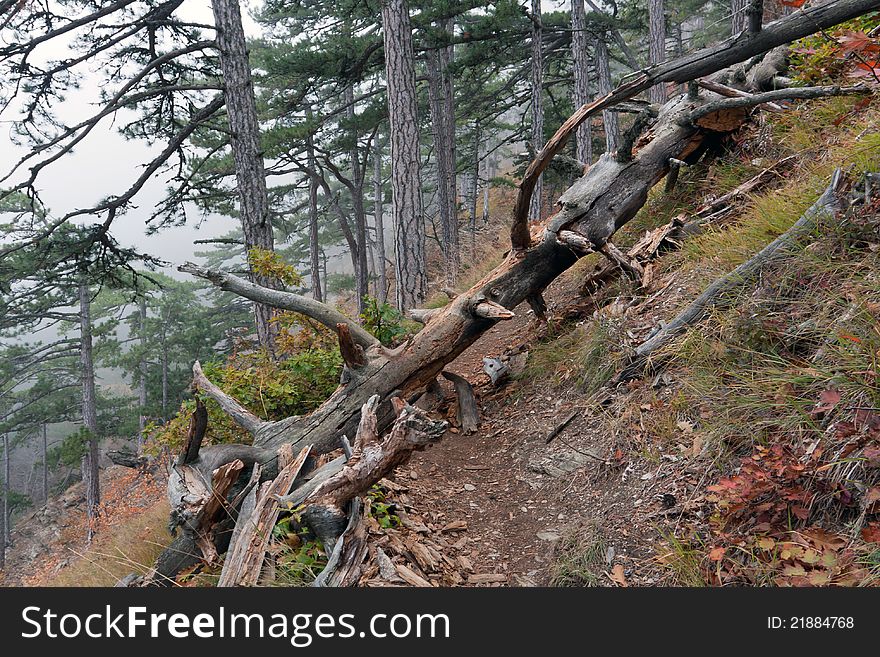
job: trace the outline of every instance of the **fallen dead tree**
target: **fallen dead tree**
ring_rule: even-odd
[[[704,317],[709,309],[721,303],[731,292],[752,282],[768,267],[777,262],[779,258],[786,255],[815,231],[820,221],[826,218],[836,219],[844,208],[841,198],[842,172],[837,170],[827,188],[819,198],[789,229],[748,260],[729,273],[717,279],[668,323],[637,347],[627,366],[612,379],[613,384],[639,376],[653,355],[690,326]]]
[[[207,379],[196,363],[193,381],[200,394],[213,398],[230,417],[253,436],[253,445],[204,447],[177,467],[192,477],[176,476],[174,485],[184,492],[172,495],[172,504],[186,528],[181,544],[174,545],[150,583],[174,579],[173,567],[224,552],[237,529],[236,544],[251,535],[243,555],[255,555],[243,570],[247,577],[228,577],[228,584],[253,584],[262,545],[245,525],[236,527],[248,498],[265,500],[263,508],[271,510],[270,497],[259,493],[284,472],[285,480],[265,489],[294,507],[302,506],[305,523],[326,543],[333,564],[321,582],[352,582],[363,538],[356,512],[363,484],[403,463],[412,451],[438,439],[440,427],[413,405],[452,361],[497,322],[513,317],[513,310],[526,301],[540,317],[545,306],[541,295],[545,288],[586,253],[600,252],[618,267],[628,267],[637,274],[640,268],[608,241],[645,203],[649,190],[668,173],[671,161],[693,163],[700,158],[710,137],[738,128],[747,118],[747,108],[805,93],[748,94],[732,98],[691,85],[690,93],[672,99],[643,121],[646,132],[618,153],[604,155],[559,200],[559,212],[532,230],[519,210],[530,194],[529,181],[547,165],[580,121],[661,81],[687,82],[764,53],[774,47],[873,9],[876,2],[842,0],[795,13],[770,25],[761,32],[742,35],[722,45],[649,69],[602,99],[578,111],[543,149],[524,177],[515,211],[511,236],[512,249],[505,261],[471,288],[434,313],[418,313],[425,327],[396,349],[388,349],[351,320],[327,306],[292,293],[260,287],[228,273],[187,264],[180,269],[256,302],[305,314],[337,331],[345,364],[339,388],[314,412],[273,422],[261,420]],[[304,464],[292,480],[282,464],[292,454],[320,455],[347,445],[346,436],[357,436],[349,458],[340,457],[314,470]],[[810,91],[815,96],[857,92],[834,87]],[[207,504],[214,497],[224,503]],[[262,522],[272,520],[269,510]]]

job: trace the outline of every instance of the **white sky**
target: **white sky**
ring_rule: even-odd
[[[105,197],[122,193],[134,182],[141,172],[140,166],[151,159],[162,147],[151,148],[142,142],[125,140],[119,134],[109,117],[96,127],[74,150],[42,171],[37,183],[37,188],[53,216],[61,216],[76,208],[89,207]],[[166,228],[149,237],[145,230],[154,205],[163,197],[167,176],[159,175],[149,182],[135,198],[135,206],[113,222],[112,233],[124,246],[132,246],[177,265],[193,258],[192,251],[207,248],[202,246],[193,247],[193,241],[223,235],[236,226],[236,219],[213,215],[203,222],[200,213],[192,212],[187,226]],[[100,70],[84,79],[80,89],[68,95],[58,112],[66,123],[70,124],[78,118],[85,118],[95,111],[101,76]],[[25,151],[15,146],[10,139],[10,117],[3,116],[0,122],[0,171],[7,172]],[[186,0],[176,15],[203,24],[214,24],[209,0]],[[60,43],[51,53],[47,45],[44,56],[62,57],[65,49]],[[245,11],[244,19],[247,31],[255,35],[258,29]],[[18,182],[20,176],[9,182]]]

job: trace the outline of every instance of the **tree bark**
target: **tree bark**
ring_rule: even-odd
[[[449,66],[452,58],[450,45],[428,51],[426,66],[428,81],[428,91],[436,165],[436,176],[438,207],[442,236],[441,247],[444,258],[445,279],[448,285],[456,285],[459,263],[458,220],[456,208],[455,125],[453,101],[453,86]],[[441,25],[444,32],[449,36],[449,21],[443,21]]]
[[[147,360],[147,337],[146,333],[147,311],[147,302],[146,297],[142,297],[139,301],[138,312],[138,322],[139,341],[141,352],[138,368],[140,378],[138,388],[139,420],[138,424],[139,428],[137,443],[137,454],[141,453],[143,446],[143,433],[146,426],[147,388],[148,363]]]
[[[47,450],[47,423],[43,422],[42,425],[42,453],[43,475],[42,487],[43,499],[44,505],[48,500],[48,473]]]
[[[572,0],[571,4],[572,36],[572,55],[574,80],[573,91],[573,103],[576,108],[591,102],[589,79],[589,64],[586,14],[583,0]],[[590,122],[585,121],[578,128],[576,132],[576,159],[588,167],[592,162],[592,139]]]
[[[652,66],[664,62],[666,58],[666,24],[664,0],[649,0],[648,4],[649,18],[649,62]],[[666,103],[667,97],[665,83],[653,85],[649,91],[649,98],[652,103],[661,104]],[[604,92],[609,92],[610,88]]]
[[[534,154],[540,151],[544,143],[543,76],[543,36],[541,6],[541,0],[531,0],[532,37],[531,42],[531,120],[532,146]],[[542,176],[538,176],[535,183],[534,191],[529,209],[529,220],[538,221],[542,218],[543,180]]]
[[[605,34],[596,40],[595,47],[596,66],[598,77],[598,89],[601,96],[607,95],[611,90],[611,83],[609,59],[609,55],[605,38]],[[619,130],[617,113],[611,110],[604,110],[603,115],[603,120],[606,143],[605,153],[613,153],[617,150],[619,143]]]
[[[269,251],[274,251],[274,237],[270,217],[262,148],[260,144],[260,130],[247,47],[238,0],[213,0],[212,4],[217,33],[217,44],[223,79],[232,153],[235,167],[240,216],[246,249],[258,248]],[[277,326],[272,321],[272,309],[257,303],[254,308],[257,334],[261,346],[274,353]],[[274,280],[251,273],[252,280],[263,287],[274,287]]]
[[[391,152],[392,210],[395,233],[397,306],[401,311],[420,304],[427,297],[425,233],[420,184],[420,160],[417,107],[411,21],[406,0],[383,0],[382,5]]]
[[[0,568],[5,568],[6,550],[9,543],[10,528],[9,523],[10,459],[10,453],[8,435],[4,433],[3,438],[4,472],[4,477],[2,490],[3,500],[0,522],[2,525],[0,535]]]
[[[374,223],[376,244],[377,272],[378,276],[376,297],[380,303],[385,303],[387,299],[388,288],[387,275],[387,266],[385,248],[386,241],[384,228],[383,205],[383,194],[382,165],[381,148],[377,143],[374,147],[373,159],[374,169],[373,179],[374,193]]]
[[[83,427],[88,431],[88,444],[81,461],[82,476],[85,488],[87,520],[87,542],[91,543],[94,533],[100,500],[98,458],[98,432],[97,409],[90,309],[91,300],[89,286],[84,282],[80,282],[79,290],[81,346],[80,351],[82,404],[81,408]]]
[[[345,90],[346,116],[351,126],[351,132],[349,136],[351,143],[349,154],[352,206],[354,214],[355,234],[355,251],[352,255],[356,281],[356,294],[357,310],[359,315],[365,311],[365,300],[369,293],[369,270],[367,262],[366,212],[364,205],[364,194],[365,172],[361,162],[357,131],[355,126],[356,112],[353,87],[349,85]]]
[[[318,217],[318,183],[313,177],[309,175],[309,237],[310,271],[312,294],[313,299],[320,302],[324,298],[321,285],[319,232]],[[316,170],[314,147],[314,137],[310,134],[307,138],[307,151],[308,165],[310,169]]]
[[[481,140],[482,136],[481,131],[481,124],[479,119],[476,119],[474,127],[473,158],[471,174],[472,178],[469,199],[469,218],[471,238],[470,250],[472,259],[476,257],[476,236],[477,214],[477,201],[479,189],[480,154]]]
[[[746,29],[747,21],[746,9],[750,0],[731,0],[730,6],[731,8],[731,32],[733,36],[737,35]]]

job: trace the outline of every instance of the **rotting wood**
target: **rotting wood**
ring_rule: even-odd
[[[278,497],[287,494],[305,462],[311,448],[307,446],[301,450],[296,459],[283,469],[276,478],[255,488],[255,500],[253,510],[245,521],[240,523],[242,528],[235,537],[235,542],[231,544],[217,586],[253,586],[258,582],[263,566],[263,562],[270,539],[281,508]]]
[[[468,434],[474,433],[478,430],[479,424],[479,413],[475,393],[471,384],[463,377],[457,374],[443,370],[442,376],[453,383],[457,398],[457,421],[463,433]]]

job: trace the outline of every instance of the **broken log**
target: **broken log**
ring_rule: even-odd
[[[367,492],[371,486],[390,474],[397,466],[407,461],[413,451],[420,450],[439,440],[447,428],[447,422],[432,420],[425,412],[411,406],[398,398],[394,398],[393,403],[397,416],[388,435],[382,441],[378,424],[377,411],[380,399],[375,395],[364,404],[351,456],[339,473],[329,478],[314,490],[304,501],[305,509],[302,514],[304,520],[328,550],[332,550],[336,541],[348,523],[345,507],[349,501]]]
[[[184,465],[197,459],[207,429],[208,419],[207,410],[202,400],[196,398],[196,409],[192,416],[188,433],[184,446],[178,458],[178,465]]]
[[[783,45],[876,9],[876,0],[836,0],[817,5],[809,6],[769,24],[756,34],[741,33],[719,44],[646,69],[601,98],[579,108],[563,124],[541,150],[529,166],[521,182],[512,215],[511,242],[514,250],[526,250],[532,245],[528,223],[528,211],[535,186],[539,177],[581,123],[602,111],[631,98],[659,83],[674,82],[681,84],[707,76]]]
[[[261,574],[265,556],[281,507],[277,497],[287,495],[302,467],[310,451],[308,446],[301,450],[296,459],[284,468],[274,480],[254,488],[251,493],[254,497],[254,505],[245,518],[241,518],[237,524],[234,539],[230,546],[217,586],[252,586],[256,584]]]
[[[473,387],[464,377],[448,371],[443,371],[442,376],[453,383],[458,401],[457,416],[457,421],[463,433],[467,434],[471,434],[476,432],[479,426],[479,413],[476,398]]]

